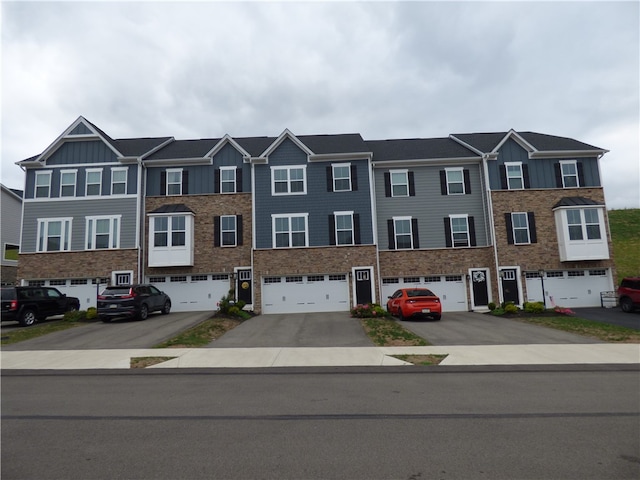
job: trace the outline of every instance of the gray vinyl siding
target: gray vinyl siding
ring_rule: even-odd
[[[244,162],[241,154],[234,148],[227,143],[214,157],[212,165],[181,166],[179,158],[175,163],[175,166],[167,167],[149,167],[147,171],[147,183],[146,194],[149,196],[157,196],[161,195],[161,178],[162,172],[172,168],[181,168],[185,171],[189,171],[188,188],[188,194],[211,194],[215,193],[215,170],[223,166],[235,166],[242,169],[242,193],[251,192],[251,171],[250,164]]]
[[[122,215],[120,227],[120,248],[136,248],[135,242],[137,225],[136,220],[136,198],[103,199],[85,199],[81,201],[31,202],[24,203],[24,213],[22,231],[21,253],[36,253],[37,239],[37,225],[38,219],[53,218],[72,218],[71,251],[77,251],[85,250],[86,216],[116,215]]]
[[[332,162],[307,162],[307,155],[291,141],[287,139],[269,156],[269,165],[255,165],[255,208],[256,248],[272,248],[272,214],[285,214],[308,213],[308,226],[309,246],[326,246],[330,244],[329,217],[336,211],[351,211],[359,215],[360,235],[360,245],[373,244],[371,200],[367,160],[336,161],[335,163],[349,163],[357,168],[357,190],[346,192],[328,192],[326,169]],[[271,196],[271,166],[295,165],[306,166],[307,195]]]
[[[1,191],[0,212],[0,217],[2,224],[0,230],[0,256],[0,260],[3,265],[15,265],[15,261],[4,261],[4,252],[5,244],[20,245],[20,232],[22,204],[20,200],[12,195],[6,192],[3,187]]]
[[[601,182],[598,167],[598,161],[596,157],[580,158],[570,158],[572,157],[561,158],[529,159],[527,151],[525,150],[513,140],[509,140],[500,148],[498,159],[488,161],[488,165],[490,184],[492,190],[498,190],[502,189],[500,174],[500,168],[507,162],[521,162],[528,167],[530,187],[539,189],[548,188],[558,188],[556,182],[555,165],[562,160],[575,160],[582,165],[584,176],[584,184],[580,187],[597,187],[601,186]]]
[[[117,162],[117,156],[103,141],[99,140],[89,141],[66,142],[57,149],[46,161],[47,166],[56,165],[65,165],[95,163],[110,163]]]
[[[92,133],[89,129],[84,123],[79,123],[70,133],[69,131],[69,135],[79,135],[92,134]]]
[[[60,186],[61,170],[77,170],[76,181],[76,197],[84,197],[86,190],[86,169],[102,169],[102,186],[101,195],[106,196],[110,195],[111,191],[111,168],[127,168],[127,194],[134,196],[137,192],[138,165],[124,165],[116,163],[111,165],[103,165],[99,164],[88,167],[76,167],[73,165],[61,165],[54,168],[30,169],[26,171],[26,183],[25,198],[30,200],[34,198],[36,172],[51,171],[52,175],[51,179],[50,198],[60,198]]]
[[[418,219],[419,249],[446,248],[444,218],[452,214],[466,214],[474,217],[476,241],[478,247],[490,245],[488,219],[488,208],[484,199],[484,188],[480,165],[447,165],[446,167],[460,167],[469,171],[471,193],[463,195],[441,195],[440,173],[446,166],[419,166],[407,168],[414,173],[415,196],[403,197],[385,197],[385,174],[390,168],[378,168],[374,170],[377,216],[378,240],[379,250],[389,250],[387,221],[394,217],[407,216]]]

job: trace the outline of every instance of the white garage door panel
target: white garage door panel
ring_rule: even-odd
[[[604,275],[596,274],[587,270],[578,272],[563,271],[561,277],[544,277],[544,287],[547,294],[547,306],[550,307],[554,304],[558,306],[570,308],[601,306],[600,292],[613,290],[613,285],[608,272]],[[542,301],[542,288],[540,278],[526,278],[527,294],[529,301]]]
[[[228,293],[230,288],[230,280],[212,280],[177,282],[172,282],[168,277],[166,282],[159,282],[153,283],[156,287],[167,294],[171,298],[172,306],[172,311],[177,312],[202,311],[214,311],[218,309],[218,303],[222,297]]]
[[[90,307],[96,307],[97,290],[95,285],[90,284],[84,285],[68,285],[68,281],[66,286],[57,285],[51,285],[67,296],[77,297],[80,302],[80,310],[86,310]],[[101,285],[100,290],[101,292],[107,285]]]
[[[387,298],[400,288],[418,287],[427,288],[437,295],[441,300],[443,312],[464,311],[468,310],[466,291],[465,283],[462,276],[458,275],[453,275],[449,276],[438,276],[420,277],[420,281],[416,282],[415,281],[405,282],[405,279],[399,278],[397,283],[383,283],[382,289],[383,295],[383,305],[386,305]],[[437,277],[440,281],[434,281]]]
[[[267,314],[274,313],[304,313],[338,311],[349,311],[349,300],[348,283],[345,275],[338,280],[329,278],[335,276],[323,275],[305,276],[290,277],[268,277],[263,280],[262,290],[263,304],[263,313]]]

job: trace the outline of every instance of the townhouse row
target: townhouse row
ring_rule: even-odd
[[[358,134],[296,136],[287,130],[277,137],[230,137],[179,141],[171,137],[115,139],[81,116],[42,153],[17,163],[25,170],[25,179],[18,277],[23,284],[51,285],[80,298],[84,308],[95,304],[96,292],[106,284],[153,282],[172,297],[174,311],[213,310],[230,289],[254,311],[265,313],[344,311],[359,303],[385,303],[388,296],[402,286],[426,286],[441,297],[444,311],[486,310],[488,303],[537,301],[569,307],[600,305],[600,292],[613,290],[615,273],[599,162],[606,150],[568,138],[530,132],[455,134],[445,138],[365,140]]]

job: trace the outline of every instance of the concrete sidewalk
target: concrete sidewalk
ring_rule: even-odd
[[[243,368],[280,367],[390,366],[411,365],[391,355],[427,354],[448,355],[441,365],[469,366],[474,365],[547,365],[606,364],[640,364],[640,344],[608,344],[493,345],[465,346],[389,347],[260,348],[190,349],[125,349],[79,350],[0,351],[0,369],[46,369],[55,370],[78,369],[129,369],[131,357],[176,357],[148,368]]]

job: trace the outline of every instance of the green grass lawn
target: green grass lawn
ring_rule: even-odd
[[[640,276],[640,209],[623,209],[619,210],[610,210],[608,214],[613,247],[613,257],[615,261],[617,271],[618,283],[623,277],[636,276]]]

